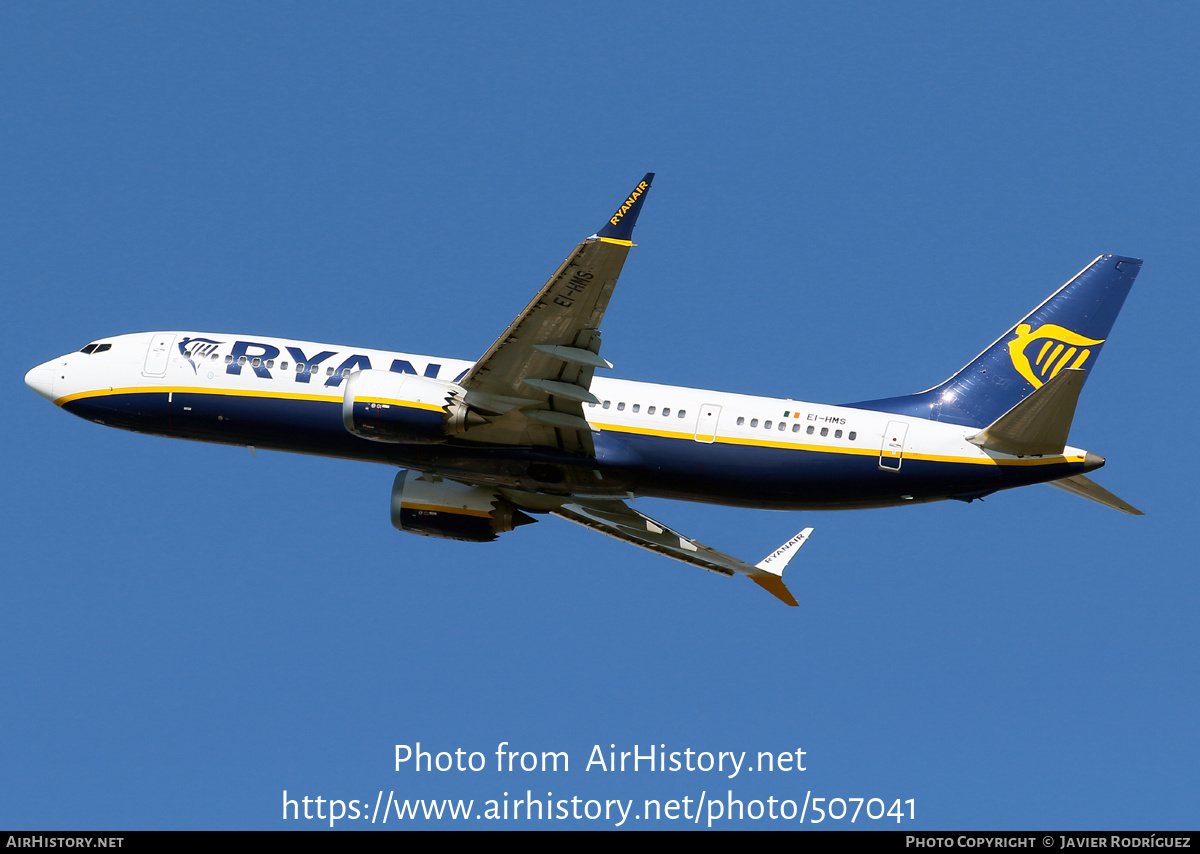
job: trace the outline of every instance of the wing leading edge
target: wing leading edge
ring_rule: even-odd
[[[507,445],[552,447],[589,456],[594,455],[593,429],[584,416],[582,404],[599,402],[589,389],[595,370],[613,367],[600,354],[600,325],[632,243],[632,233],[655,173],[647,173],[598,232],[579,244],[524,309],[459,382],[466,391],[465,404],[487,421],[458,435],[462,439]],[[547,503],[535,499],[526,509],[545,511],[626,542],[726,576],[742,573],[791,607],[799,605],[782,581],[784,568],[813,531],[807,527],[757,565],[751,565],[680,534],[615,499],[572,497]],[[524,506],[533,496],[507,493],[517,506]]]
[[[460,381],[466,391],[465,404],[488,421],[459,435],[463,439],[510,445],[553,447],[590,456],[595,454],[591,426],[584,416],[582,404],[599,402],[589,389],[595,370],[613,367],[600,354],[600,324],[632,244],[632,233],[655,173],[647,173],[598,232],[579,244],[513,322]],[[785,567],[813,530],[806,528],[757,565],[749,564],[682,535],[614,499],[596,499],[573,496],[547,509],[540,500],[528,509],[546,511],[640,547],[725,575],[744,574],[789,606],[798,604],[781,580]],[[521,506],[520,496],[509,494]]]
[[[583,415],[582,404],[596,401],[589,388],[595,370],[613,367],[599,355],[601,321],[632,243],[630,237],[654,175],[648,172],[601,230],[578,245],[513,322],[459,383],[468,391],[464,402],[489,422],[469,430],[460,438],[499,444],[553,447],[590,456],[594,453],[590,426]]]

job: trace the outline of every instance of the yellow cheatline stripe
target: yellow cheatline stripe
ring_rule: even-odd
[[[862,448],[833,448],[826,446],[809,444],[735,438],[718,437],[717,442],[727,444],[772,447],[776,448],[801,450],[815,452],[838,453],[850,455],[876,456],[880,453],[874,450]]]
[[[1008,465],[1029,466],[1059,464],[1066,462],[1083,462],[1085,458],[1083,454],[1067,456],[1015,459],[996,459],[989,457],[968,457],[914,453],[905,451],[901,458],[907,460],[914,460],[982,465]],[[715,444],[721,444],[776,448],[780,449],[874,457],[880,456],[880,450],[865,448],[833,447],[817,445],[717,436]],[[694,434],[663,431],[615,424],[595,423],[595,426],[607,431],[653,436],[694,441]]]
[[[355,403],[372,403],[410,408],[427,410],[439,412],[444,412],[444,408],[438,405],[411,401],[404,401],[388,398],[364,397],[366,398],[355,398]]]
[[[341,403],[339,396],[231,389],[216,389],[200,387],[158,387],[140,386],[133,387],[100,389],[72,394],[55,400],[55,404],[60,406],[78,399],[126,394],[190,393],[194,394]],[[997,459],[925,454],[905,452],[902,459],[984,465],[1009,465],[1030,466],[1084,461],[1084,455],[1018,459]],[[715,443],[796,450],[847,455],[878,456],[880,451],[866,448],[831,447],[816,445],[718,436]],[[695,441],[695,434],[605,423],[593,423],[594,427],[615,432],[654,436],[664,438]],[[444,409],[436,405],[379,398],[364,398],[359,402],[372,402],[440,412]],[[459,512],[447,508],[445,512]]]
[[[137,386],[139,387],[108,388],[76,393],[55,400],[55,404],[60,406],[73,401],[86,398],[130,394],[159,394],[172,393],[273,399],[314,401],[340,404],[343,398],[341,394],[310,394],[234,389],[218,389],[206,387],[167,387]],[[424,409],[439,412],[443,411],[442,407],[436,405],[383,398],[359,398],[358,402],[380,403],[410,408]]]
[[[253,397],[326,402],[340,402],[340,396],[233,389],[218,389],[202,387],[152,386],[97,389],[65,396],[54,401],[59,405],[85,398],[129,394],[148,394],[181,393],[242,397]]]
[[[465,515],[486,518],[490,517],[490,512],[488,511],[437,505],[419,504],[408,504],[406,503],[402,505],[403,509],[407,509],[434,512],[448,513],[458,515]]]
[[[598,241],[629,247],[637,246],[631,241],[627,240],[623,240],[605,237],[601,237]]]
[[[593,426],[601,428],[603,430],[611,430],[615,432],[620,432],[656,436],[665,438],[669,438],[693,440],[695,434],[665,431],[622,425],[599,423],[593,423]]]
[[[918,460],[983,465],[1018,466],[1032,466],[1061,464],[1065,462],[1073,462],[1082,463],[1086,457],[1082,454],[1069,456],[1055,456],[1051,457],[1006,459],[980,458],[919,454],[905,452],[902,458],[906,460]]]

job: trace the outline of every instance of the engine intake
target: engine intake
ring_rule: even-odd
[[[394,443],[425,443],[440,442],[475,425],[486,423],[486,419],[468,408],[463,401],[465,394],[462,388],[454,383],[413,375],[377,370],[365,370],[351,374],[346,385],[343,402],[343,422],[347,430],[357,436],[375,441]]]
[[[510,501],[487,488],[467,485],[440,479],[434,480],[414,470],[401,470],[394,480],[391,499],[391,517],[393,526],[402,531],[447,539],[478,542],[492,542],[500,534],[537,521],[520,510]]]

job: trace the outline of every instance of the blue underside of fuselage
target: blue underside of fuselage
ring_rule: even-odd
[[[350,434],[343,425],[341,401],[320,401],[162,391],[104,395],[68,401],[62,408],[82,418],[122,429],[171,437],[376,462],[506,487],[553,493],[624,497],[630,494],[770,509],[824,509],[898,505],[951,498],[978,497],[1002,489],[1083,473],[1082,464],[1023,466],[983,465],[904,458],[899,472],[880,468],[878,454],[855,454],[695,441],[606,430],[594,435],[595,459],[550,449],[485,445],[453,439],[441,443],[403,444],[370,441]],[[437,412],[414,414],[441,422]]]

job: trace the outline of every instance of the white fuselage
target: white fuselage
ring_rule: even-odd
[[[597,377],[590,386],[599,402],[583,405],[584,416],[597,432],[595,460],[557,462],[595,473],[597,494],[652,494],[718,503],[785,508],[870,506],[973,496],[1001,488],[1062,477],[1080,469],[1086,452],[1069,447],[1058,457],[1019,458],[987,451],[968,441],[978,429],[878,411]],[[320,414],[339,412],[349,374],[359,370],[387,370],[454,382],[474,364],[468,361],[266,337],[184,332],[128,334],[101,340],[93,353],[71,353],[32,369],[25,379],[39,394],[85,418],[123,428],[195,439],[386,462],[528,489],[539,487],[498,456],[512,459],[516,468],[532,459],[555,461],[542,452],[488,452],[465,437],[434,449],[385,446],[347,434],[335,418]]]

